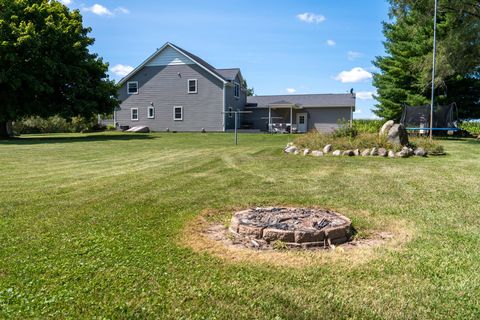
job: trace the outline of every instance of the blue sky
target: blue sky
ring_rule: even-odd
[[[370,96],[376,90],[371,84],[371,73],[374,69],[371,62],[377,55],[384,55],[382,27],[381,22],[388,19],[388,5],[386,0],[281,0],[232,1],[208,0],[139,0],[135,1],[111,0],[61,0],[70,7],[81,10],[85,25],[93,28],[91,35],[97,40],[92,49],[110,63],[111,78],[118,80],[127,72],[139,64],[166,42],[171,42],[199,56],[217,68],[239,67],[250,86],[254,87],[256,94],[344,93],[353,88],[358,93],[356,118],[372,118],[371,109],[376,102]]]

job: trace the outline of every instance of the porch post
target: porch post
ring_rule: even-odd
[[[293,125],[293,106],[291,106],[290,109],[290,133],[292,133]]]
[[[271,132],[271,108],[269,105],[269,111],[268,126],[268,131]]]

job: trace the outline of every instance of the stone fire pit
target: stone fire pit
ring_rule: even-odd
[[[349,219],[342,215],[332,211],[320,209],[302,208],[267,207],[269,208],[257,208],[240,211],[235,213],[231,220],[231,225],[229,230],[236,240],[242,242],[250,247],[265,248],[280,243],[292,248],[330,247],[333,244],[339,244],[347,242],[351,235],[351,223]]]

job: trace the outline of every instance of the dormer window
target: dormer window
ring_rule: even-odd
[[[130,94],[138,94],[138,81],[129,81],[131,82],[127,82],[127,93]]]
[[[189,79],[188,82],[188,93],[191,94],[197,93],[198,91],[197,85],[198,83],[197,79]]]
[[[235,82],[234,85],[234,96],[238,98],[240,95],[240,86],[239,84]]]

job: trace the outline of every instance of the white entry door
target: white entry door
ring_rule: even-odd
[[[297,113],[296,118],[297,128],[298,132],[307,132],[308,128],[307,127],[307,113]]]

